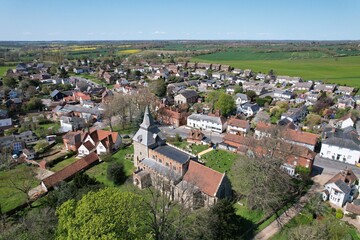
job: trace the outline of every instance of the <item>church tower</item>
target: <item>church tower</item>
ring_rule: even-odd
[[[149,158],[149,150],[161,145],[165,144],[165,138],[162,134],[157,126],[154,122],[154,120],[149,110],[149,106],[146,106],[144,114],[143,122],[141,124],[139,129],[133,138],[134,150],[134,164],[136,168],[138,166],[138,162],[145,158]]]

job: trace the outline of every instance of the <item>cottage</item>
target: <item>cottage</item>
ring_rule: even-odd
[[[295,108],[291,108],[281,116],[281,120],[286,119],[287,119],[293,122],[299,122],[305,118],[308,112],[306,104],[301,107]]]
[[[260,106],[258,104],[254,103],[255,104],[249,103],[245,103],[245,104],[238,106],[237,111],[238,114],[242,113],[243,114],[247,117],[249,117],[253,116],[260,110]]]
[[[60,126],[61,126],[59,131],[62,132],[76,131],[85,128],[86,124],[84,119],[79,117],[75,117],[61,116],[60,119]]]
[[[322,193],[322,197],[324,201],[330,200],[329,202],[339,207],[343,207],[346,202],[351,202],[355,193],[357,193],[357,185],[358,179],[352,170],[346,168],[341,171],[333,177],[327,182],[325,183],[323,192]]]
[[[352,110],[355,106],[355,100],[351,97],[347,96],[343,96],[337,100],[336,107],[340,109],[351,108]]]
[[[248,120],[244,120],[235,118],[231,118],[228,120],[227,133],[233,134],[237,134],[237,135],[241,134],[245,134],[249,132],[250,128],[250,125]]]
[[[235,97],[234,95],[236,105],[241,105],[246,103],[249,102],[249,99],[247,95],[242,93],[237,93],[236,95],[235,93]]]

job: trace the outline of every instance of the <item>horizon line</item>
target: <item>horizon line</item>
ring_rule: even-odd
[[[360,41],[360,39],[343,39],[339,40],[331,39],[327,40],[311,39],[146,39],[137,39],[109,40],[103,39],[81,40],[58,40],[54,39],[56,40],[0,40],[0,44],[2,42],[96,42],[94,41],[101,42],[101,41],[105,42],[136,41],[144,41],[142,42],[151,41],[265,41],[263,42],[268,41],[268,42],[275,41],[304,41],[309,42],[313,41],[320,42],[339,42],[344,41],[342,42],[356,41],[354,42]]]

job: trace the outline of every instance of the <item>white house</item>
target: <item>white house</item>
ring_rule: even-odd
[[[359,137],[354,128],[353,130],[349,129],[341,130],[343,129],[333,129],[333,130],[324,134],[324,138],[322,144],[320,155],[321,157],[343,162],[354,165],[359,163],[360,155],[360,142]]]
[[[202,130],[209,130],[215,132],[221,133],[225,131],[227,126],[226,120],[224,117],[208,115],[198,114],[192,113],[187,119],[187,126],[195,128]]]
[[[329,202],[341,208],[346,202],[351,202],[353,199],[353,195],[358,191],[356,183],[358,179],[351,169],[346,169],[341,171],[332,178],[324,185],[324,189],[322,193],[322,197],[324,201],[330,200]]]
[[[337,119],[334,123],[335,127],[342,129],[344,129],[348,127],[352,127],[354,126],[354,122],[351,117],[351,115],[346,115],[342,117],[343,118]]]
[[[247,117],[253,116],[254,115],[260,110],[260,106],[257,104],[246,103],[237,107],[237,113],[242,113]]]
[[[243,120],[235,118],[231,118],[228,122],[227,128],[227,132],[231,134],[237,134],[242,133],[240,134],[245,134],[250,131],[250,126],[249,121],[245,120]]]
[[[236,105],[241,105],[246,103],[249,102],[248,96],[246,94],[238,93],[236,95],[235,93],[235,97],[234,95]]]
[[[87,141],[85,142],[80,146],[78,150],[79,156],[85,156],[90,154],[90,153],[95,151],[96,149],[94,145],[91,141]]]

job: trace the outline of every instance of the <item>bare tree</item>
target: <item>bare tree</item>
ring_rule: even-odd
[[[293,154],[296,148],[293,149],[291,144],[287,144],[280,139],[282,132],[282,128],[275,128],[266,134],[272,137],[264,137],[259,140],[251,138],[247,138],[244,144],[248,150],[246,155],[237,160],[232,167],[230,176],[233,180],[232,182],[234,190],[239,194],[246,197],[248,207],[252,209],[259,209],[266,212],[271,213],[277,212],[294,194],[296,189],[291,177],[284,169],[284,165]]]
[[[30,194],[29,196],[29,192],[33,187],[32,180],[35,175],[35,173],[32,168],[29,168],[29,171],[26,171],[25,176],[23,175],[16,175],[18,174],[11,175],[10,179],[9,177],[10,187],[11,187],[17,190],[22,193],[26,196],[26,202],[27,204],[31,209],[32,205],[31,206],[32,200]]]

